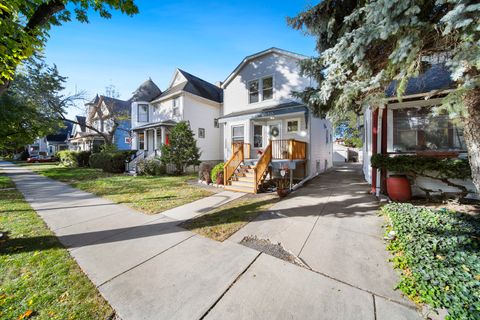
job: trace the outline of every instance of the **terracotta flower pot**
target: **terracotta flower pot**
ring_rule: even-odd
[[[222,185],[224,184],[224,180],[223,175],[218,175],[216,179],[216,184],[218,185]]]
[[[405,202],[411,200],[412,195],[411,192],[411,188],[409,180],[404,176],[391,176],[387,178],[387,193],[391,200],[399,202]]]
[[[288,192],[288,189],[278,189],[277,187],[277,192],[278,196],[282,198],[287,196]]]

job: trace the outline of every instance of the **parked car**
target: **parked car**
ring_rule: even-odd
[[[57,161],[55,157],[51,156],[43,156],[35,155],[28,158],[27,159],[27,163],[38,163],[49,162],[53,162]]]

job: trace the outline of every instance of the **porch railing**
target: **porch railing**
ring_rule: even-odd
[[[251,153],[251,144],[249,143],[239,142],[235,142],[233,143],[232,144],[232,152],[237,148],[241,145],[243,146],[244,158],[246,159],[250,159]]]
[[[254,169],[254,192],[257,193],[259,185],[261,184],[266,172],[268,169],[272,159],[272,142],[270,142],[266,148],[253,169]]]
[[[229,180],[233,175],[238,167],[244,160],[244,147],[243,143],[236,143],[232,145],[232,155],[229,160],[225,163],[224,168],[224,185],[226,185]]]
[[[293,139],[281,139],[279,140],[271,140],[272,154],[272,159],[279,160],[299,160],[306,159],[306,150],[307,142],[300,141]]]

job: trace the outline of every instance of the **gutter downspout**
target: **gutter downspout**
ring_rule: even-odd
[[[372,113],[372,156],[376,154],[377,154],[378,131],[378,120],[379,108],[376,108]],[[377,169],[372,166],[371,177],[371,186],[372,184],[371,193],[373,194],[377,194]]]

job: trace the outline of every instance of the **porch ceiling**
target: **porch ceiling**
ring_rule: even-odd
[[[165,120],[167,121],[162,121],[158,122],[150,123],[140,126],[133,128],[132,131],[142,131],[148,129],[152,129],[157,127],[168,126],[168,127],[175,126],[177,123],[175,121],[171,120]]]

